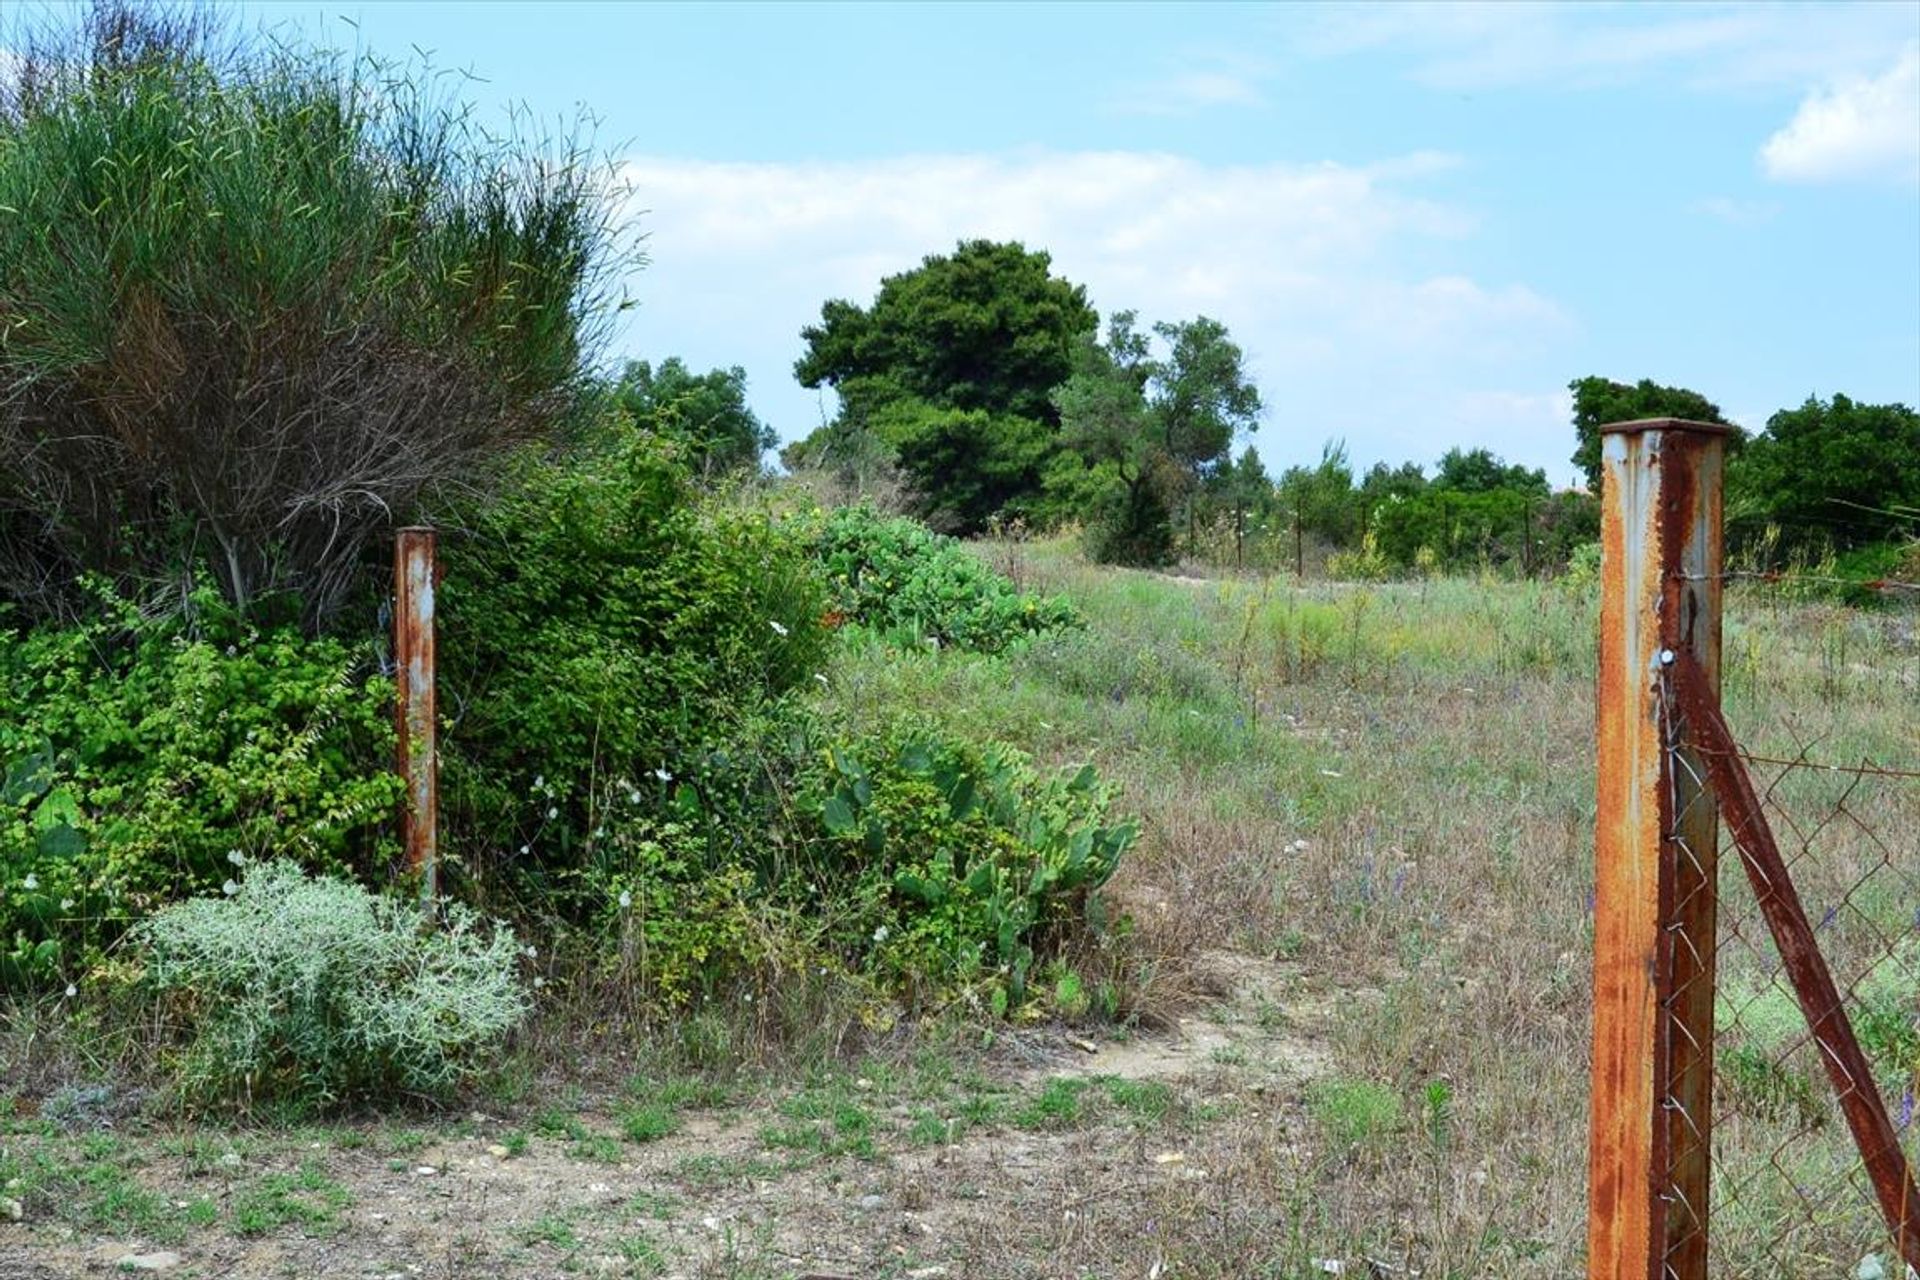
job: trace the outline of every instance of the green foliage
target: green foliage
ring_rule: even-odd
[[[219,38],[210,21],[105,4],[75,37],[16,49],[0,114],[0,382],[10,389],[0,408],[0,591],[49,607],[79,569],[127,580],[195,573],[189,548],[213,548],[213,574],[236,606],[285,589],[300,593],[310,618],[327,618],[358,582],[362,551],[445,488],[470,489],[514,442],[547,435],[561,420],[608,301],[608,269],[619,266],[607,183],[579,151],[482,133],[426,72]]]
[[[1052,276],[1049,255],[1019,245],[978,240],[961,243],[952,255],[931,255],[918,268],[884,279],[869,309],[838,299],[824,304],[820,323],[802,330],[807,347],[794,372],[804,387],[832,386],[840,395],[840,413],[792,456],[815,465],[841,466],[880,452],[899,462],[920,515],[958,534],[978,533],[991,517],[1036,499],[1045,462],[1054,449],[1058,416],[1050,396],[1069,373],[1074,342],[1098,323],[1081,287]]]
[[[1022,1002],[1037,953],[1075,924],[1084,924],[1090,894],[1109,879],[1138,834],[1132,822],[1108,820],[1112,789],[1101,784],[1092,765],[1051,778],[1038,774],[1023,754],[999,745],[979,750],[934,734],[901,733],[862,744],[857,750],[831,749],[806,804],[827,836],[825,853],[809,868],[809,889],[826,895],[834,942],[897,983],[932,991],[994,975],[997,1013]]]
[[[475,1066],[475,1055],[497,1041],[523,1016],[527,1001],[516,974],[518,947],[507,928],[482,929],[476,917],[455,904],[434,927],[424,927],[418,909],[377,897],[350,883],[308,876],[288,862],[250,866],[225,897],[197,898],[168,907],[137,926],[133,936],[146,963],[146,978],[189,1032],[186,1050],[178,1065],[180,1084],[189,1096],[322,1108],[351,1098],[443,1093]]]
[[[1050,255],[1017,244],[978,240],[961,242],[951,255],[929,255],[916,269],[884,278],[870,308],[837,299],[824,304],[820,323],[802,330],[807,352],[796,362],[795,375],[804,387],[838,386],[857,378],[887,377],[905,394],[942,407],[1014,415],[1048,423],[1056,421],[1049,397],[1068,374],[1074,337],[1092,331],[1097,319],[1082,288],[1052,275]]]
[[[1685,388],[1664,386],[1644,378],[1636,384],[1622,384],[1602,377],[1590,376],[1573,380],[1568,387],[1573,399],[1573,422],[1578,444],[1571,461],[1584,473],[1589,490],[1597,495],[1601,485],[1601,427],[1613,423],[1660,417],[1731,425],[1716,405],[1698,393]],[[1733,442],[1736,449],[1741,436],[1736,427]]]
[[[743,470],[758,470],[761,455],[778,441],[774,431],[758,419],[746,401],[746,372],[738,366],[695,376],[678,357],[669,357],[656,369],[647,361],[629,362],[613,390],[614,403],[642,429],[681,441],[694,473],[708,478]]]
[[[475,860],[502,854],[528,873],[556,873],[581,864],[611,803],[644,785],[652,794],[655,770],[673,773],[709,739],[724,738],[746,714],[807,680],[824,657],[823,597],[797,530],[767,513],[696,497],[670,447],[650,436],[625,433],[582,455],[531,464],[509,496],[476,515],[471,534],[443,547],[448,576],[440,592],[441,671],[456,718],[446,738],[443,789],[453,847]]]
[[[1782,551],[1828,547],[1839,551],[1913,535],[1920,527],[1920,412],[1901,404],[1867,405],[1836,394],[1829,402],[1810,397],[1800,408],[1779,411],[1769,418],[1764,432],[1752,440],[1728,472],[1730,518],[1743,525],[1777,525]]]
[[[1202,486],[1225,473],[1227,501],[1244,503],[1247,494],[1234,488],[1231,449],[1235,437],[1255,427],[1262,408],[1258,392],[1244,372],[1242,352],[1219,323],[1205,317],[1153,326],[1166,351],[1156,358],[1149,337],[1135,328],[1136,313],[1124,310],[1110,317],[1104,344],[1088,334],[1076,344],[1071,376],[1054,393],[1063,442],[1091,470],[1111,477],[1089,527],[1089,554],[1098,562],[1155,565],[1172,560],[1172,509],[1184,501],[1191,533]],[[1057,472],[1050,477],[1058,484],[1069,477]]]
[[[8,631],[0,614],[0,987],[72,973],[130,922],[181,895],[216,889],[234,870],[228,856],[286,857],[320,870],[370,869],[385,860],[387,826],[401,792],[391,768],[392,734],[388,683],[367,677],[368,660],[334,639],[306,639],[289,626],[265,631],[241,620],[209,589],[190,597],[185,612],[154,620],[101,588],[89,616],[73,625]]]
[[[835,509],[820,519],[813,535],[813,553],[827,582],[832,608],[844,619],[888,635],[985,652],[997,652],[1023,637],[1079,626],[1078,614],[1066,599],[1023,594],[951,538],[932,533],[913,520],[880,516],[867,506]]]
[[[682,1008],[696,997],[712,998],[744,974],[761,955],[761,928],[774,922],[753,898],[757,883],[749,865],[726,858],[725,849],[687,824],[611,817],[591,850],[581,878],[586,890],[600,905],[604,934],[615,941],[623,978],[641,1000],[659,1008]]]

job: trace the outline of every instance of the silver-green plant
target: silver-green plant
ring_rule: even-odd
[[[177,1063],[180,1085],[187,1096],[323,1107],[345,1100],[443,1094],[479,1063],[481,1056],[523,1017],[529,1000],[517,973],[518,944],[506,926],[487,927],[470,910],[451,904],[431,928],[414,905],[381,898],[350,882],[309,876],[290,863],[275,861],[247,868],[220,898],[196,898],[169,907],[139,925],[132,935],[145,960],[147,979],[184,1026],[187,1047]]]

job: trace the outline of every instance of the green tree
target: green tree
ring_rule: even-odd
[[[1340,548],[1352,544],[1360,530],[1360,506],[1344,441],[1329,441],[1323,446],[1322,457],[1316,467],[1289,467],[1279,482],[1279,504],[1285,519],[1298,524],[1299,530]]]
[[[1121,310],[1110,317],[1104,345],[1088,335],[1076,347],[1073,372],[1053,397],[1061,422],[1061,441],[1093,475],[1096,511],[1089,528],[1090,552],[1099,562],[1151,565],[1171,562],[1173,549],[1171,514],[1167,496],[1173,474],[1146,390],[1155,373],[1146,336],[1135,328],[1137,313]],[[1087,487],[1077,473],[1069,478],[1083,493]]]
[[[1202,315],[1188,322],[1157,323],[1153,329],[1166,345],[1167,355],[1150,364],[1149,386],[1155,427],[1165,456],[1185,474],[1189,540],[1194,536],[1197,500],[1208,476],[1231,458],[1232,445],[1242,433],[1254,431],[1263,408],[1258,391],[1244,368],[1244,354],[1221,323]]]
[[[1812,396],[1800,407],[1776,412],[1729,470],[1729,509],[1741,523],[1766,522],[1780,525],[1782,542],[1789,546],[1829,545],[1840,550],[1911,534],[1920,523],[1920,413],[1903,404],[1867,405],[1836,393],[1828,402]]]
[[[1600,427],[1611,423],[1658,417],[1671,417],[1732,426],[1716,405],[1698,393],[1684,388],[1663,386],[1645,378],[1634,384],[1618,383],[1602,377],[1587,376],[1568,383],[1573,399],[1573,422],[1578,444],[1572,460],[1584,473],[1589,487],[1597,495],[1600,487],[1601,458]],[[1740,438],[1737,433],[1732,445],[1737,448]]]
[[[916,269],[885,278],[869,308],[836,298],[823,305],[820,322],[801,332],[807,348],[794,367],[804,387],[834,387],[840,398],[840,413],[794,451],[794,458],[842,468],[855,458],[866,468],[882,453],[897,466],[920,515],[948,532],[980,532],[994,515],[1036,503],[1060,423],[1052,393],[1072,372],[1075,345],[1096,329],[1097,317],[1080,287],[1052,275],[1050,256],[1015,243],[962,242],[951,255],[931,255]]]
[[[745,370],[737,366],[694,375],[678,357],[669,357],[656,368],[646,361],[629,362],[614,389],[614,401],[641,426],[657,434],[681,441],[688,451],[689,465],[696,474],[709,478],[743,469],[757,469],[762,454],[778,441],[774,431],[759,420],[747,403]]]
[[[838,298],[823,305],[820,322],[801,331],[807,349],[795,364],[795,376],[805,387],[840,386],[852,379],[884,377],[901,393],[941,407],[1023,417],[1055,426],[1059,421],[1050,396],[1071,372],[1075,340],[1096,330],[1097,318],[1081,287],[1051,274],[1051,256],[1013,242],[963,241],[951,255],[929,255],[918,268],[884,279],[869,309]]]
[[[1440,459],[1432,487],[1439,489],[1475,493],[1506,489],[1543,498],[1550,492],[1544,470],[1527,468],[1517,464],[1509,465],[1485,448],[1466,450],[1454,446]]]
[[[1153,328],[1165,351],[1156,357],[1150,337],[1136,328],[1137,314],[1124,310],[1110,317],[1105,344],[1085,338],[1077,349],[1073,375],[1053,397],[1062,421],[1061,441],[1091,466],[1107,465],[1128,491],[1128,499],[1112,508],[1132,519],[1147,519],[1184,501],[1191,540],[1198,501],[1206,485],[1232,465],[1232,448],[1238,434],[1255,427],[1261,408],[1258,392],[1245,372],[1243,354],[1222,324],[1202,316],[1189,322],[1156,324]],[[1157,545],[1128,536],[1120,545]],[[1155,488],[1150,501],[1144,487]]]

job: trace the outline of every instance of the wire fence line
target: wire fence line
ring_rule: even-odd
[[[1717,922],[1703,949],[1712,955],[1711,1114],[1701,1129],[1711,1135],[1712,1179],[1702,1222],[1708,1275],[1734,1277],[1895,1276],[1920,1259],[1920,1199],[1912,1190],[1916,1073],[1920,1073],[1920,849],[1920,770],[1892,767],[1849,768],[1740,751],[1716,708],[1713,715],[1728,742],[1710,741],[1700,713],[1676,709],[1665,725],[1672,778],[1686,780],[1684,805],[1727,805],[1731,791],[1751,802],[1726,824],[1748,873],[1716,868]],[[1768,920],[1766,896],[1785,902],[1805,932],[1799,940]],[[1796,971],[1790,951],[1803,941],[1825,980]],[[1744,849],[1756,837],[1773,846],[1778,863],[1760,866]],[[1773,768],[1764,780],[1746,772],[1754,762]],[[1678,807],[1674,826],[1684,828],[1688,813]]]
[[[1920,1060],[1920,762],[1865,756],[1855,765],[1817,759],[1818,740],[1742,743],[1720,702],[1721,600],[1729,582],[1792,576],[1726,571],[1721,540],[1723,428],[1667,419],[1604,427],[1593,1046],[1589,1162],[1588,1280],[1798,1279],[1920,1277],[1920,1191],[1914,1182],[1914,1127]]]

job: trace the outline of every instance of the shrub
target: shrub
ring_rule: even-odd
[[[477,1052],[498,1041],[523,1016],[528,1003],[516,973],[517,942],[504,926],[484,931],[472,912],[450,905],[436,928],[425,928],[417,908],[376,897],[354,884],[309,876],[288,862],[272,862],[248,868],[225,897],[197,898],[167,908],[137,926],[133,935],[145,959],[147,979],[187,1030],[187,1046],[178,1068],[183,1091],[190,1097],[282,1102],[298,1107],[322,1107],[349,1099],[442,1094],[474,1066]]]
[[[1133,823],[1109,819],[1112,790],[1100,784],[1092,765],[1051,778],[1040,775],[1023,754],[1002,745],[978,749],[928,733],[906,733],[871,740],[854,749],[831,749],[804,802],[826,837],[791,886],[820,899],[815,906],[841,950],[898,987],[927,994],[996,975],[996,1011],[1021,1003],[1036,960],[1074,928],[1087,925],[1091,894],[1109,879],[1138,834]]]
[[[308,639],[291,627],[264,630],[243,622],[208,589],[189,598],[185,612],[153,620],[103,588],[85,621],[11,632],[0,614],[0,987],[50,978],[85,961],[91,949],[111,941],[127,923],[184,894],[217,888],[233,870],[228,854],[287,857],[318,870],[370,869],[389,853],[386,828],[401,792],[390,772],[393,742],[388,683],[370,675],[371,660],[332,638]]]
[[[507,498],[474,516],[469,536],[447,539],[439,604],[441,675],[454,720],[445,742],[443,786],[451,847],[476,861],[501,855],[542,884],[591,858],[596,836],[635,794],[660,795],[655,775],[676,776],[706,741],[726,738],[745,717],[809,679],[824,655],[823,597],[795,531],[766,513],[696,496],[671,446],[648,435],[614,431],[589,452],[531,463]]]
[[[846,620],[890,635],[995,653],[1025,636],[1079,626],[1079,615],[1064,597],[1038,597],[1020,592],[953,539],[933,533],[911,519],[884,517],[865,505],[834,510],[821,517],[814,539],[814,553],[825,574],[835,611]]]
[[[42,606],[82,568],[130,579],[192,572],[184,547],[212,548],[216,579],[236,606],[288,588],[301,594],[310,619],[324,619],[354,586],[363,549],[419,506],[473,487],[516,442],[548,436],[566,413],[620,264],[608,185],[577,148],[488,136],[420,70],[227,40],[209,19],[106,3],[72,36],[17,43],[0,101],[0,386],[0,590]]]

